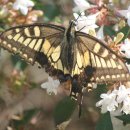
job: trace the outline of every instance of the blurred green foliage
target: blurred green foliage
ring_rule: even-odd
[[[117,32],[121,32],[125,35],[124,36],[122,40],[123,42],[128,36],[129,38],[130,32],[130,27],[128,26],[126,26],[124,27]]]
[[[94,130],[113,130],[113,126],[111,120],[110,113],[108,112],[106,113],[101,115],[99,120],[96,126],[96,129]]]
[[[124,125],[130,124],[130,114],[126,115],[125,113],[124,115],[118,116],[116,116],[116,118],[121,120],[121,122],[122,120]]]
[[[16,130],[21,130],[19,129],[29,123],[32,118],[39,110],[37,109],[33,109],[31,110],[26,111],[25,110],[24,115],[21,120],[13,120],[12,123],[15,127]]]
[[[68,120],[68,118],[69,120],[74,111],[77,105],[76,106],[77,103],[69,97],[66,97],[64,98],[57,104],[55,109],[54,110],[54,116],[55,124],[57,125],[63,122]],[[78,119],[78,115],[77,113],[77,117]]]
[[[112,39],[114,35],[115,37],[116,33],[113,29],[113,27],[109,26],[104,26],[104,30],[103,30],[105,35],[107,35],[111,37]]]
[[[23,60],[17,55],[12,55],[11,58],[12,63],[15,68],[22,71],[27,67],[27,63]]]

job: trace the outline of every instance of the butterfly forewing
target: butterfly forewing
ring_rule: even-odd
[[[58,46],[59,46],[62,41],[64,34],[65,29],[61,27],[55,25],[41,24],[36,24],[32,25],[29,25],[14,27],[10,29],[7,30],[1,34],[1,41],[0,46],[11,52],[15,54],[18,54],[28,62],[33,64],[35,61],[40,62],[41,67],[44,63],[44,59],[45,57],[45,62],[48,61],[49,57],[51,57],[50,62],[56,60],[55,55],[57,56],[58,55],[56,51],[57,47]],[[57,50],[59,51],[61,50]],[[57,52],[59,53],[61,52]]]

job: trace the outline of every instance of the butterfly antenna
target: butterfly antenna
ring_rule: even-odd
[[[87,26],[83,26],[79,31],[80,31],[86,27]]]
[[[77,18],[77,19],[74,20],[77,22],[82,13],[83,12],[80,12]]]

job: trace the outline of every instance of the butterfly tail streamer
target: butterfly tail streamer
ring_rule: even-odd
[[[0,38],[2,36],[3,32],[0,32]],[[0,56],[1,58],[1,49],[2,49],[0,45]],[[1,38],[0,40],[0,44],[1,44]]]
[[[79,114],[78,112],[79,119],[81,117],[82,109],[82,101],[83,97],[82,92],[79,96],[78,101],[77,100],[78,104]]]
[[[73,79],[71,84],[72,84],[70,95],[71,98],[77,101],[79,112],[78,117],[79,115],[79,119],[80,118],[82,111],[82,101],[83,97],[82,88],[78,82],[78,80],[77,79]]]

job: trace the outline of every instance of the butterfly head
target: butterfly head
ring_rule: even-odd
[[[78,23],[77,20],[71,20],[70,23],[70,25],[74,27],[77,26]]]
[[[66,31],[66,35],[68,37],[66,37],[69,44],[72,39],[73,37],[74,39],[75,26],[77,25],[77,21],[73,20],[72,19],[69,23],[69,26]]]
[[[70,25],[71,23],[73,27],[77,26],[78,24],[78,22],[79,18],[83,15],[81,14],[85,12],[80,12],[77,17],[78,18],[74,18],[76,19],[70,21]]]

